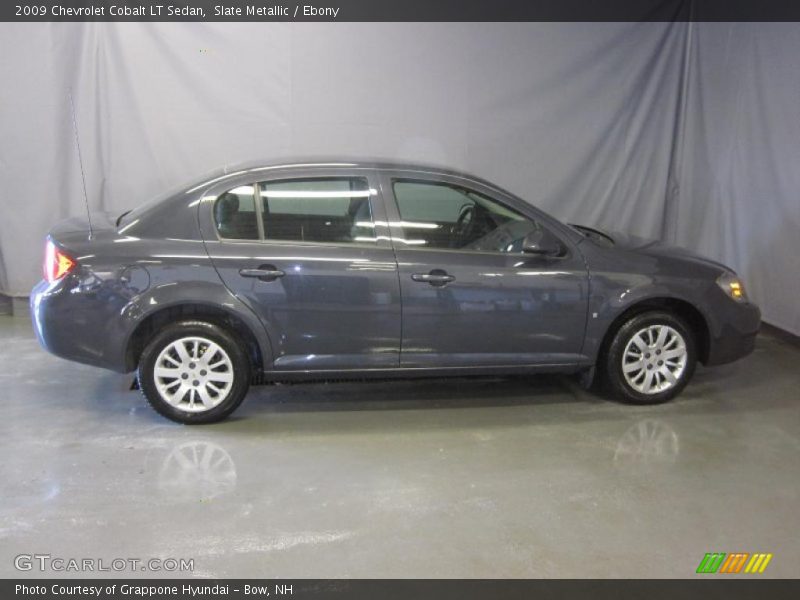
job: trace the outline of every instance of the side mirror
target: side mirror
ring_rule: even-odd
[[[532,254],[542,256],[553,257],[560,256],[564,250],[563,246],[559,240],[551,233],[544,229],[538,229],[525,236],[522,246],[522,251],[527,254]]]

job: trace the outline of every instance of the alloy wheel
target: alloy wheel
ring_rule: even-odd
[[[638,392],[649,395],[664,392],[678,384],[686,367],[688,355],[685,339],[677,330],[667,325],[657,324],[647,326],[634,333],[626,345],[622,357],[622,371],[628,385]]]

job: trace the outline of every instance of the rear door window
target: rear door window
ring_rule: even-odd
[[[222,194],[217,199],[214,206],[214,220],[219,236],[226,239],[247,240],[259,240],[255,200],[255,189],[253,185],[246,185],[237,187]]]
[[[265,240],[329,243],[375,243],[376,239],[370,202],[371,192],[366,178],[320,178],[294,179],[263,182],[259,184],[259,199]]]

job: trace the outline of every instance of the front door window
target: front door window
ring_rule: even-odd
[[[450,249],[464,251],[514,253],[522,252],[523,238],[542,226],[523,215],[477,192],[448,183],[398,180],[392,185],[401,219],[400,224],[405,245],[433,249]]]

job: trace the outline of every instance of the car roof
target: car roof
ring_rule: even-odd
[[[469,173],[441,165],[398,161],[389,159],[360,159],[342,157],[306,158],[301,157],[290,160],[266,160],[227,164],[223,167],[208,173],[193,186],[192,190],[198,189],[211,183],[251,171],[268,170],[283,170],[316,168],[325,167],[345,167],[367,169],[413,171],[430,174],[446,175],[473,181],[508,194],[497,185]]]

